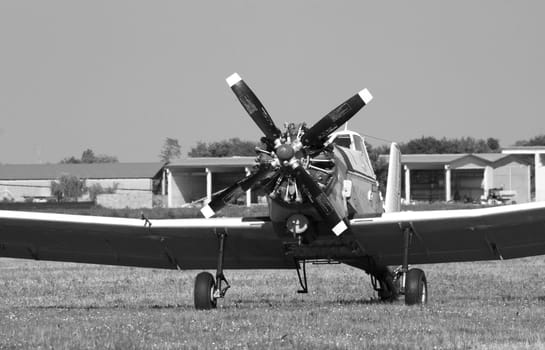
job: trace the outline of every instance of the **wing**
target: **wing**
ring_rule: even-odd
[[[411,240],[409,262],[413,264],[470,261],[513,258],[545,254],[545,202],[532,203],[479,209],[412,212],[402,212],[386,214],[379,218],[365,219],[356,219],[351,221],[352,230],[363,248],[380,263],[387,265],[398,265],[402,263],[403,241],[403,228],[411,227],[413,232]]]
[[[224,267],[232,269],[243,268],[286,268],[294,266],[294,262],[285,256],[282,244],[275,233],[270,222],[261,220],[250,220],[238,218],[156,220],[149,221],[134,219],[7,211],[0,211],[0,256],[7,257],[103,264],[160,268],[199,269],[211,269],[216,268],[218,256],[218,232],[227,232]]]

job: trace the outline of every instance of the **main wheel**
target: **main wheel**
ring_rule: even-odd
[[[421,269],[414,268],[409,270],[406,276],[405,287],[405,305],[414,305],[423,304],[427,303],[428,294],[427,287],[427,283],[426,279],[425,274]]]
[[[215,283],[214,278],[211,273],[207,272],[201,272],[196,276],[194,288],[194,302],[196,310],[207,310],[211,309],[216,308],[217,302],[216,298],[214,296],[215,287]]]

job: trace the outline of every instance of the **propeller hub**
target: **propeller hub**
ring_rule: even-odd
[[[292,146],[288,144],[284,144],[279,147],[275,151],[277,156],[281,162],[282,163],[284,163],[284,161],[288,161],[294,156],[295,152]]]

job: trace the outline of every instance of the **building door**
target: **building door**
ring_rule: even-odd
[[[483,187],[484,169],[460,169],[458,170],[452,170],[451,191],[453,200],[456,201],[470,203],[480,203],[482,197],[484,193]]]
[[[435,169],[417,170],[411,170],[410,177],[411,175],[411,199],[417,201],[424,201],[429,202],[440,201],[444,201],[445,195],[445,174],[444,170]]]

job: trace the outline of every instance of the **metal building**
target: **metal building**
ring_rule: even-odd
[[[213,157],[189,158],[170,163],[165,166],[168,202],[168,207],[179,207],[199,201],[211,201],[212,194],[229,186],[247,175],[255,162],[255,157]],[[247,205],[257,200],[249,190],[243,199]]]
[[[91,164],[10,164],[0,165],[0,201],[21,201],[48,200],[51,196],[51,182],[57,179],[63,174],[72,175],[84,180],[88,187],[99,183],[103,188],[116,187],[115,195],[104,197],[105,202],[99,204],[109,207],[152,207],[153,195],[161,193],[161,182],[163,171],[163,163],[93,163]]]
[[[534,180],[535,197],[535,201],[545,201],[545,146],[523,146],[519,147],[511,147],[503,149],[501,153],[508,154],[527,156],[533,158],[534,166],[534,172],[533,176]]]
[[[527,161],[520,157],[508,154],[494,153],[487,153],[483,154],[415,154],[403,155],[401,159],[404,171],[403,184],[405,201],[448,201],[480,202],[494,196],[508,203],[521,203],[530,202],[532,198],[530,181],[531,167]]]

